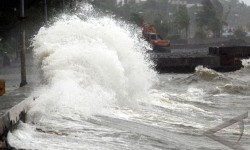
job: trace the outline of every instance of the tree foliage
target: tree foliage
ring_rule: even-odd
[[[131,16],[131,21],[136,24],[140,26],[142,25],[144,21],[143,17],[136,13],[132,13]]]
[[[234,31],[234,34],[236,38],[242,38],[246,37],[247,33],[242,27],[240,27]]]
[[[176,10],[174,14],[174,24],[177,26],[178,30],[185,30],[186,35],[186,39],[188,36],[188,30],[190,23],[190,18],[189,16],[187,7],[184,5],[179,5]]]
[[[220,36],[223,25],[223,19],[222,21],[223,12],[223,8],[218,0],[214,0],[214,2],[213,4],[211,0],[203,0],[202,3],[202,8],[200,11],[199,10],[197,15],[196,22],[200,30],[207,30],[212,32],[214,37],[218,37]],[[216,3],[216,7],[215,5]]]
[[[169,23],[166,19],[162,18],[157,18],[159,19],[154,20],[153,24],[157,30],[157,32],[161,34],[161,36],[163,36],[165,38],[169,38],[170,28],[170,21]]]
[[[249,33],[250,31],[250,22],[248,22],[248,25],[247,23],[246,27]]]
[[[109,10],[114,11],[116,6],[116,1],[114,0],[94,0],[90,2],[95,6],[99,8],[101,8],[105,10]]]

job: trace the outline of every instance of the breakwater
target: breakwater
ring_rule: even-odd
[[[3,96],[0,96],[0,104],[1,102],[0,109],[0,149],[11,149],[7,142],[7,136],[8,132],[14,130],[17,126],[21,119],[21,121],[25,122],[25,116],[30,104],[32,100],[32,98],[29,99],[30,94],[33,88],[32,83],[29,85],[25,87],[15,89],[11,89],[10,86],[14,83],[9,83],[10,81],[9,82],[10,79],[14,81],[17,79],[12,77],[10,74],[11,73],[5,73],[10,75],[9,76],[11,77],[7,77],[3,76],[7,80],[6,85],[7,85],[6,92]],[[8,69],[11,70],[15,70],[15,66]]]
[[[156,69],[161,72],[173,72],[177,73],[194,72],[195,68],[200,65],[220,72],[224,72],[235,71],[241,69],[243,66],[241,60],[241,59],[245,59],[250,57],[250,46],[233,46],[229,47],[212,47],[201,49],[184,49],[180,50],[176,49],[172,49],[170,53],[168,52],[154,52],[154,51],[150,53],[151,57],[154,61],[156,64]]]
[[[7,142],[6,138],[9,131],[16,128],[16,126],[20,120],[24,122],[25,122],[25,116],[29,106],[30,100],[26,99],[27,100],[24,100],[18,104],[14,106],[5,113],[0,117],[0,148],[5,149],[6,149],[10,148],[7,143]]]

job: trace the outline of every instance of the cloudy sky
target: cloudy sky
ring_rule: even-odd
[[[241,0],[243,1],[250,6],[250,0]]]

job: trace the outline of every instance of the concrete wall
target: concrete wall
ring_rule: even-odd
[[[219,43],[223,43],[235,40],[236,42],[236,39],[230,38],[212,38],[210,39],[188,39],[188,42],[187,43],[192,45],[193,44],[210,44]],[[250,44],[250,37],[247,37],[243,39],[246,43]]]
[[[25,116],[30,104],[31,104],[32,99],[27,99],[25,100],[24,100],[20,103],[16,105],[9,110],[3,115],[0,118],[0,143],[3,143],[1,144],[0,145],[0,149],[8,149],[7,147],[7,143],[6,138],[9,131],[15,128],[15,127],[20,120],[25,121]]]

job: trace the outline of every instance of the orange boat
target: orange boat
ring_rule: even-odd
[[[142,27],[142,31],[143,35],[146,40],[147,41],[152,45],[153,49],[154,50],[156,51],[169,50],[170,42],[170,40],[164,39],[159,35],[154,27],[154,26],[151,25],[146,23],[143,23]]]

